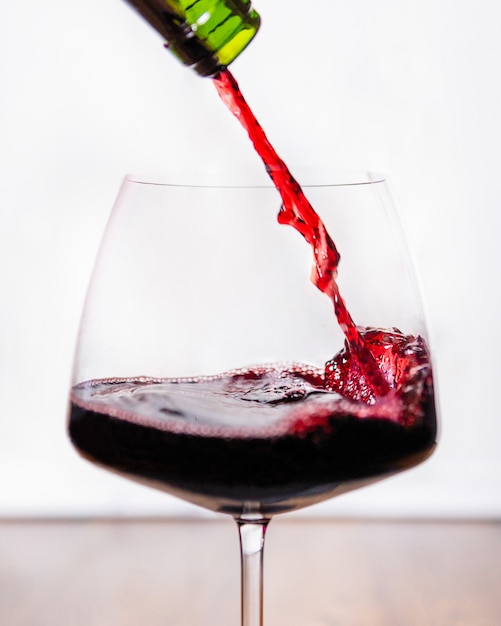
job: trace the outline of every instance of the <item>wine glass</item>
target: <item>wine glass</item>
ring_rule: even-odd
[[[385,179],[373,174],[350,175],[315,171],[299,175],[304,191],[342,254],[336,283],[370,356],[388,387],[383,393],[372,394],[366,370],[337,323],[330,300],[309,282],[312,251],[294,229],[276,221],[281,199],[264,174],[249,181],[246,173],[224,172],[220,178],[210,171],[157,178],[128,176],[123,183],[105,233],[87,294],[76,353],[68,423],[70,438],[82,456],[103,467],[206,508],[235,517],[240,535],[242,574],[242,626],[262,625],[262,564],[265,530],[273,515],[305,507],[416,465],[430,455],[436,443],[436,418],[429,350],[419,294]]]

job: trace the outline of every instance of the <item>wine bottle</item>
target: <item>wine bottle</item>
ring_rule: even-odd
[[[258,14],[251,6],[250,0],[125,0],[131,5],[158,31],[165,41],[165,45],[179,60],[202,76],[215,76],[238,56],[253,38],[259,29],[260,19]]]

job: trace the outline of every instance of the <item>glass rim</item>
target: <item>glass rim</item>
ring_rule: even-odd
[[[228,169],[224,170],[172,170],[154,173],[130,173],[125,176],[123,182],[149,186],[184,188],[231,189],[265,189],[276,188],[264,169],[258,174],[253,171]],[[382,174],[367,170],[356,171],[352,170],[340,170],[333,168],[298,168],[291,171],[302,188],[325,188],[375,185],[387,182],[387,177]]]

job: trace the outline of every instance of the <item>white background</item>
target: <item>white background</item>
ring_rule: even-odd
[[[434,457],[423,466],[381,484],[342,497],[316,509],[315,513],[382,515],[501,516],[500,338],[500,238],[501,54],[501,4],[496,0],[394,0],[335,2],[331,0],[255,0],[264,22],[259,35],[231,68],[269,136],[285,161],[385,172],[390,178],[421,276],[434,343],[443,422],[441,444]],[[256,159],[245,137],[219,101],[210,82],[197,77],[164,51],[160,38],[120,0],[73,3],[61,0],[0,2],[0,448],[0,515],[199,514],[198,509],[98,470],[78,458],[65,436],[65,412],[74,343],[85,289],[102,230],[125,172],[167,169],[173,165],[190,167],[239,159],[243,165]]]

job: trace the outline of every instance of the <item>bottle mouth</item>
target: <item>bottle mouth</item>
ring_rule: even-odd
[[[189,67],[202,77],[213,77],[235,60],[253,39],[260,27],[260,16],[251,6],[249,0],[220,0],[210,3],[203,2],[144,0],[127,0],[130,5],[161,35],[165,42],[165,47],[185,65]]]
[[[170,170],[165,172],[129,174],[125,177],[126,182],[148,185],[207,188],[276,188],[264,169],[260,171],[253,171],[229,169],[225,170]],[[373,185],[385,183],[387,179],[384,175],[370,171],[350,171],[331,169],[292,168],[293,175],[301,187],[307,188],[316,187],[336,187]]]

